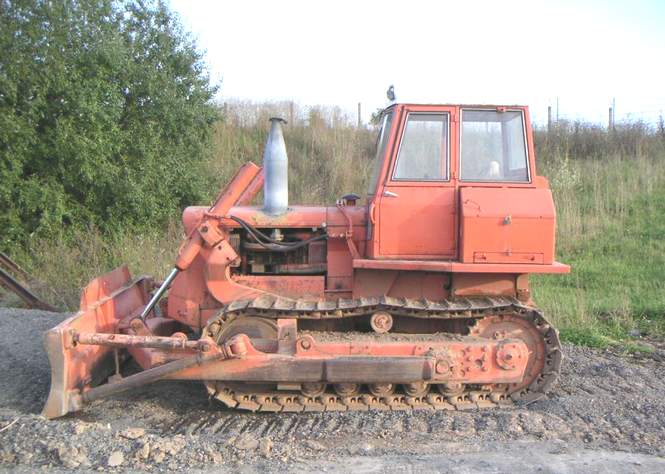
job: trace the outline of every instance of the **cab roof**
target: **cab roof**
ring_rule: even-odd
[[[493,109],[500,108],[528,108],[528,105],[510,104],[468,104],[436,103],[402,103],[398,102],[392,104],[384,109],[387,109],[395,107],[414,106],[447,107],[475,108]]]

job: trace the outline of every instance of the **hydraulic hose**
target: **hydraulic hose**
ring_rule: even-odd
[[[281,242],[271,238],[247,222],[235,216],[229,216],[229,218],[240,224],[245,230],[249,233],[258,241],[262,241],[273,244],[286,246],[293,245],[301,243],[299,242],[291,243]]]
[[[235,216],[229,216],[230,219],[236,222],[261,246],[269,250],[279,252],[289,252],[303,247],[317,241],[323,240],[327,238],[327,234],[322,234],[300,242],[281,242],[271,238],[247,222]]]

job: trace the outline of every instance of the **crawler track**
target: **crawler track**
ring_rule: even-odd
[[[329,301],[296,300],[263,296],[256,299],[232,302],[219,316],[211,320],[206,330],[211,337],[222,337],[225,327],[240,318],[260,318],[264,320],[283,318],[294,318],[315,328],[318,320],[327,327],[346,320],[359,321],[378,311],[384,311],[422,327],[423,340],[436,338],[438,333],[429,331],[425,320],[459,322],[452,325],[449,333],[439,335],[446,338],[452,334],[494,338],[504,338],[509,332],[513,338],[517,332],[531,349],[531,357],[523,384],[474,386],[464,385],[453,393],[439,387],[428,387],[418,396],[410,396],[407,389],[400,387],[393,393],[382,395],[372,394],[367,385],[359,385],[350,395],[340,394],[339,388],[326,386],[323,393],[311,397],[297,390],[278,390],[274,384],[225,383],[212,381],[206,383],[209,393],[229,407],[246,410],[276,412],[371,410],[465,410],[531,402],[541,398],[556,380],[560,370],[562,355],[557,331],[546,321],[540,310],[524,305],[514,298],[494,297],[464,298],[440,302],[386,297],[378,298],[344,299]],[[355,337],[341,328],[338,336],[347,339]],[[365,333],[361,337],[370,337],[372,333]]]

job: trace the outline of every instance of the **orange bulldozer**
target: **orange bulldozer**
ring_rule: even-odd
[[[571,268],[555,261],[555,208],[547,180],[536,174],[534,146],[527,106],[430,105],[394,104],[383,112],[367,199],[349,193],[330,207],[291,205],[288,201],[288,161],[280,119],[272,119],[262,167],[244,164],[210,207],[187,207],[182,218],[186,237],[168,277],[159,285],[147,277],[132,278],[124,266],[93,280],[82,292],[80,311],[46,333],[45,344],[52,370],[51,389],[43,414],[51,419],[81,409],[93,400],[163,379],[202,380],[210,396],[233,408],[257,411],[307,411],[483,408],[536,400],[544,395],[559,375],[562,354],[558,334],[531,300],[529,278],[532,273],[568,273]],[[121,364],[130,355],[142,370],[122,377]],[[263,187],[264,203],[257,207],[248,205]]]

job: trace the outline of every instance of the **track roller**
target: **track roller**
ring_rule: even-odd
[[[423,381],[419,381],[421,382],[416,382],[408,384],[404,384],[402,387],[406,395],[413,397],[422,397],[426,395],[429,391],[429,384]]]
[[[368,385],[368,389],[371,394],[375,396],[380,397],[388,396],[394,393],[395,389],[395,385],[388,383],[376,383]]]
[[[441,394],[450,397],[461,395],[465,390],[465,385],[461,383],[445,383],[443,384],[437,384],[437,388]]]
[[[333,386],[335,391],[339,396],[346,397],[350,397],[359,394],[360,388],[359,384],[355,383],[338,383]]]
[[[322,395],[325,391],[326,387],[326,383],[316,382],[311,382],[309,383],[303,383],[301,387],[301,393],[306,396],[313,398]]]

